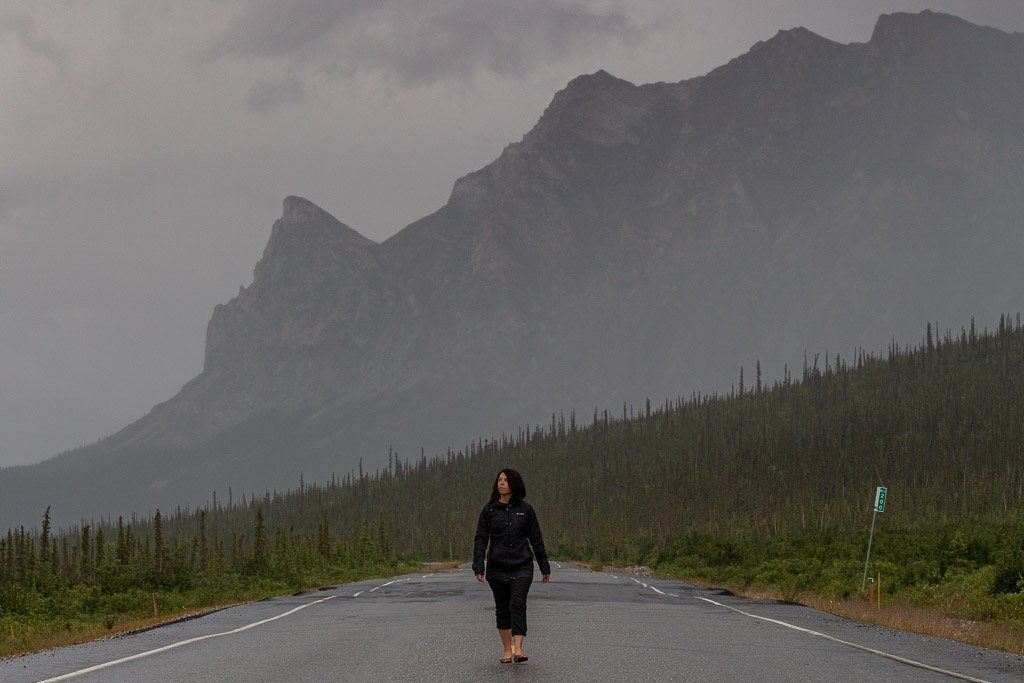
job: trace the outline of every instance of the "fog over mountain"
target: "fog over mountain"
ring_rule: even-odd
[[[556,94],[534,128],[487,166],[456,181],[447,204],[378,245],[304,198],[288,196],[250,285],[214,310],[207,332],[204,370],[173,397],[110,438],[36,465],[0,470],[0,520],[33,525],[49,503],[60,520],[206,502],[212,494],[288,487],[310,481],[387,463],[389,446],[409,460],[540,422],[561,411],[587,424],[596,409],[612,411],[700,391],[727,391],[741,376],[752,386],[758,360],[766,378],[798,370],[804,354],[850,358],[856,346],[881,350],[893,338],[916,343],[928,321],[955,328],[1024,309],[1024,128],[1024,35],[980,27],[946,14],[882,15],[869,42],[841,45],[801,28],[784,31],[701,78],[636,86],[602,71],[577,78]]]

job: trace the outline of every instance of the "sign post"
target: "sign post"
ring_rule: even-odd
[[[868,567],[870,556],[874,530],[877,513],[884,511],[887,494],[887,487],[878,486],[876,490],[876,494],[874,502],[871,527],[869,537],[869,541],[861,589],[864,590],[866,583]]]

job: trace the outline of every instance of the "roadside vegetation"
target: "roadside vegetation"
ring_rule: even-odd
[[[974,518],[953,523],[916,523],[876,529],[866,590],[861,592],[867,529],[836,532],[808,531],[772,537],[736,535],[726,539],[696,533],[661,548],[627,558],[649,567],[655,575],[681,578],[706,587],[723,588],[740,595],[797,602],[848,617],[1024,654],[1024,515],[1006,517]]]
[[[91,524],[50,536],[47,508],[38,538],[22,530],[10,531],[0,543],[2,566],[0,588],[0,657],[97,638],[201,613],[217,607],[316,588],[419,569],[421,564],[397,560],[381,525],[372,533],[368,524],[359,524],[350,536],[333,534],[324,519],[311,532],[277,527],[270,539],[261,507],[241,504],[227,508],[215,507],[192,514],[178,511],[166,524],[159,511],[145,522],[101,524],[94,531]],[[221,518],[249,519],[247,529],[235,528]],[[186,518],[195,523],[192,536],[181,533]]]
[[[899,608],[961,623],[982,622],[1011,635],[982,643],[1024,653],[1024,329],[1019,318],[1002,317],[996,330],[937,333],[929,324],[919,346],[890,348],[880,356],[856,348],[849,356],[813,357],[769,387],[757,366],[729,392],[623,408],[621,414],[552,415],[550,424],[471,442],[465,449],[410,462],[391,453],[387,467],[374,474],[360,472],[287,492],[270,492],[159,517],[92,522],[51,534],[45,521],[40,530],[11,530],[0,544],[0,653],[17,651],[20,631],[41,623],[60,629],[86,613],[107,621],[151,611],[152,593],[168,588],[197,597],[181,605],[218,604],[229,590],[264,592],[264,585],[296,589],[389,570],[402,560],[469,559],[475,522],[499,467],[511,466],[523,472],[552,556],[607,565],[648,565],[658,572],[814,604],[867,605],[869,594],[861,585],[875,486],[888,486],[889,500],[877,523],[868,576],[881,578],[883,611]],[[113,595],[134,595],[122,611]]]

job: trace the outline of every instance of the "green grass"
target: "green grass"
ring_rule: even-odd
[[[1024,520],[1016,518],[977,518],[955,524],[925,523],[891,528],[881,525],[876,530],[868,575],[881,581],[882,607],[870,601],[871,584],[861,591],[868,531],[804,532],[772,537],[739,534],[726,538],[694,533],[660,542],[641,540],[617,555],[592,559],[600,565],[645,565],[657,575],[676,577],[745,594],[803,603],[853,617],[1024,654]]]
[[[337,570],[318,571],[301,577],[254,577],[227,571],[212,572],[201,575],[187,585],[149,589],[137,585],[111,591],[99,583],[80,583],[73,586],[51,586],[46,591],[22,590],[0,597],[7,599],[0,617],[0,658],[81,642],[149,626],[222,606],[242,603],[333,585],[409,572],[420,569],[420,563],[400,562]],[[153,614],[154,598],[159,614]]]

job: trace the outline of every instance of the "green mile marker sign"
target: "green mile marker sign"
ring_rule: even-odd
[[[876,494],[875,498],[868,544],[861,589],[863,590],[866,584],[868,566],[870,558],[873,535],[877,513],[884,511],[887,494],[887,487],[878,486],[876,490]]]

